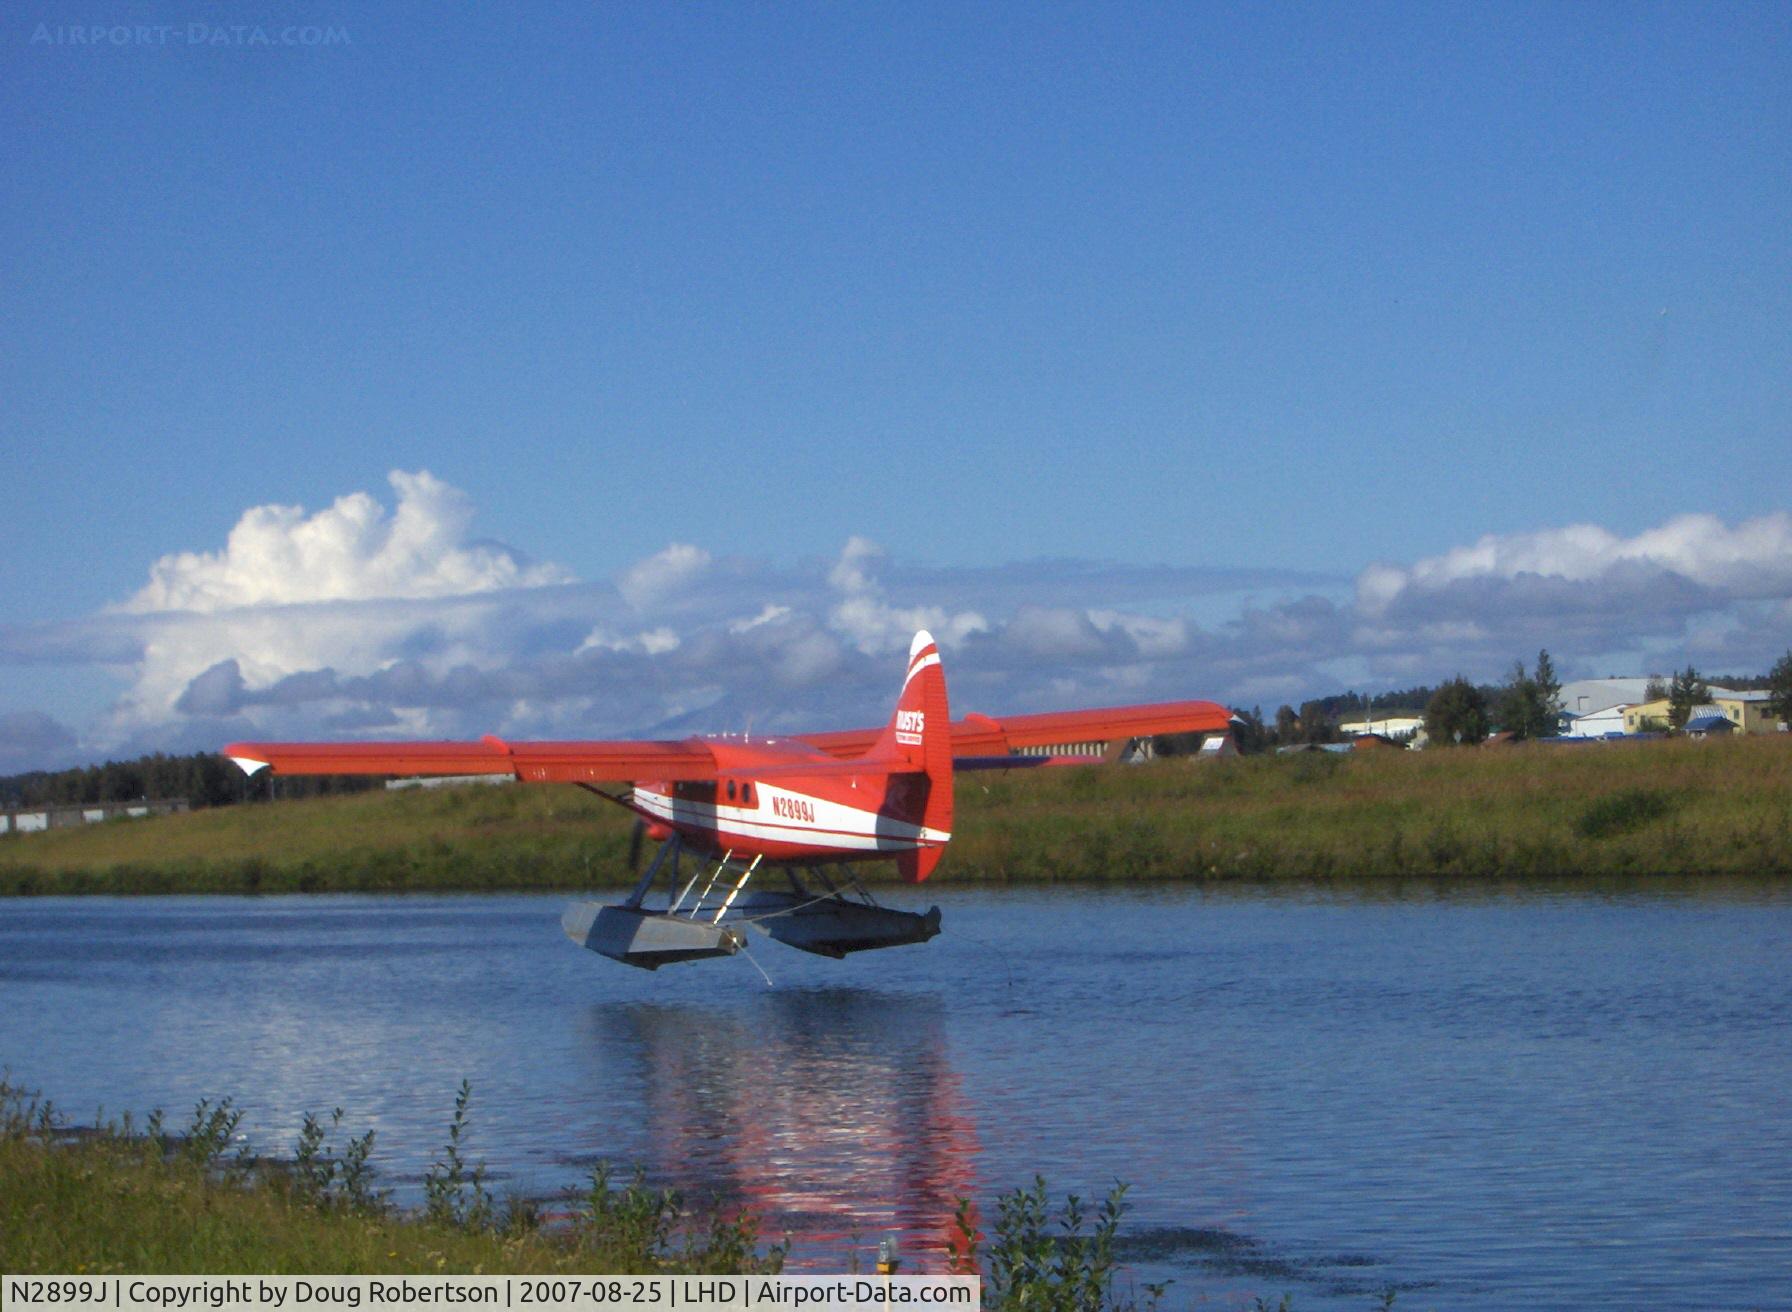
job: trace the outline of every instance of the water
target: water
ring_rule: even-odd
[[[0,1063],[78,1118],[165,1106],[178,1121],[199,1097],[234,1096],[259,1147],[290,1150],[303,1113],[343,1107],[345,1133],[374,1129],[381,1179],[407,1198],[441,1147],[459,1081],[473,1082],[471,1154],[490,1163],[498,1188],[542,1194],[577,1183],[598,1160],[646,1166],[651,1182],[752,1208],[798,1238],[798,1261],[836,1271],[896,1229],[911,1269],[936,1269],[956,1197],[992,1198],[1043,1173],[1056,1199],[1130,1184],[1126,1253],[1140,1280],[1174,1278],[1168,1305],[1230,1306],[1291,1292],[1297,1309],[1367,1308],[1386,1287],[1414,1308],[1792,1308],[1792,891],[1652,889],[1615,893],[1558,890],[1443,897],[1248,891],[941,890],[945,932],[932,943],[834,962],[757,946],[773,988],[744,959],[637,972],[575,949],[557,930],[563,897],[63,899],[0,903]]]

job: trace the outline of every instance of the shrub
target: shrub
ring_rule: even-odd
[[[1596,799],[1587,805],[1576,823],[1576,832],[1583,838],[1598,839],[1631,832],[1670,813],[1673,805],[1668,795],[1656,789],[1633,788]]]

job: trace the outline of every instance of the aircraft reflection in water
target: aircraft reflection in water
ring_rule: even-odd
[[[788,1230],[794,1244],[790,1266],[840,1269],[856,1249],[872,1250],[887,1231],[899,1234],[905,1272],[942,1272],[958,1197],[975,1197],[979,1140],[946,1046],[943,1011],[936,1000],[846,989],[814,989],[762,994],[749,1011],[724,1013],[687,1005],[596,1006],[590,1011],[589,1042],[595,1056],[624,1052],[638,1059],[645,1147],[650,1181],[680,1190],[690,1202],[744,1207],[761,1221],[762,1238],[773,1243]]]

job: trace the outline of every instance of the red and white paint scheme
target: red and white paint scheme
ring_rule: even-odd
[[[636,782],[629,805],[650,823],[649,835],[663,838],[675,832],[698,851],[753,855],[779,865],[892,858],[910,880],[924,879],[938,863],[952,834],[953,758],[946,688],[938,649],[925,631],[913,639],[905,681],[889,723],[865,752],[844,761],[802,740],[703,740],[716,772],[709,778]]]
[[[743,920],[792,945],[830,955],[932,937],[939,919],[886,911],[868,900],[848,904],[820,867],[869,860],[893,860],[904,878],[918,883],[935,870],[951,837],[955,770],[1049,765],[1063,759],[1040,752],[1055,745],[1105,743],[1115,752],[1132,740],[1165,734],[1227,731],[1231,712],[1207,700],[990,719],[975,715],[952,722],[938,647],[924,630],[914,636],[898,701],[881,728],[774,738],[695,737],[679,741],[582,741],[511,743],[489,736],[477,742],[234,743],[223,751],[249,774],[425,776],[511,774],[524,783],[574,783],[632,810],[663,850],[628,902],[565,921],[568,933],[594,949],[641,966],[734,952],[741,938],[731,927]],[[660,911],[647,909],[644,898],[668,855],[676,889],[679,853],[688,850],[721,863],[692,900],[701,871]],[[793,892],[742,896],[748,878],[763,863],[786,868]],[[809,869],[825,886],[820,894],[800,883],[797,869]],[[653,923],[628,922],[626,940],[616,938],[621,912]],[[603,783],[631,785],[618,795],[597,787]],[[752,907],[771,908],[755,920]]]

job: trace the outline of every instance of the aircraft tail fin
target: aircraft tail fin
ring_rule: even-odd
[[[916,634],[911,644],[906,678],[892,717],[868,756],[901,763],[891,786],[901,790],[897,810],[922,829],[918,847],[898,854],[899,873],[911,881],[924,880],[938,863],[950,837],[953,814],[953,748],[946,685],[937,645],[924,629]]]

